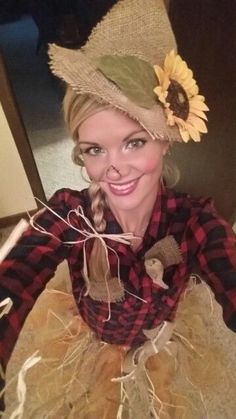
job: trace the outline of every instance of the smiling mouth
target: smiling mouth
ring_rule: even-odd
[[[139,178],[132,181],[122,184],[115,184],[109,183],[108,185],[111,192],[116,195],[126,195],[131,193],[135,190],[139,180]]]

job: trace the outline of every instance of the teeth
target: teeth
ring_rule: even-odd
[[[125,185],[110,184],[111,187],[118,190],[125,190],[131,187],[135,182],[136,181],[132,181],[132,182],[124,184]]]

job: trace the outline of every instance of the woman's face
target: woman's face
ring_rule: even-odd
[[[84,163],[90,178],[95,181],[100,183],[101,187],[106,194],[109,206],[119,211],[130,210],[137,210],[146,205],[148,211],[151,202],[154,203],[159,186],[159,181],[162,170],[162,160],[168,149],[168,143],[152,139],[148,133],[135,121],[119,111],[112,109],[105,109],[89,117],[80,124],[78,131],[79,145],[84,159]]]

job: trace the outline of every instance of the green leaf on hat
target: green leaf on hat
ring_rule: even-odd
[[[156,76],[153,67],[147,62],[137,57],[128,55],[122,56],[117,56],[105,55],[100,58],[97,63],[97,67],[103,74],[107,78],[116,84],[125,95],[128,98],[133,102],[138,105],[145,108],[151,108],[156,102],[156,98],[153,90],[158,84]]]

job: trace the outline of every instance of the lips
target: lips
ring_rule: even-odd
[[[118,196],[122,196],[130,194],[136,189],[139,179],[135,179],[135,180],[122,184],[115,184],[109,183],[108,185],[110,190],[113,194]]]

